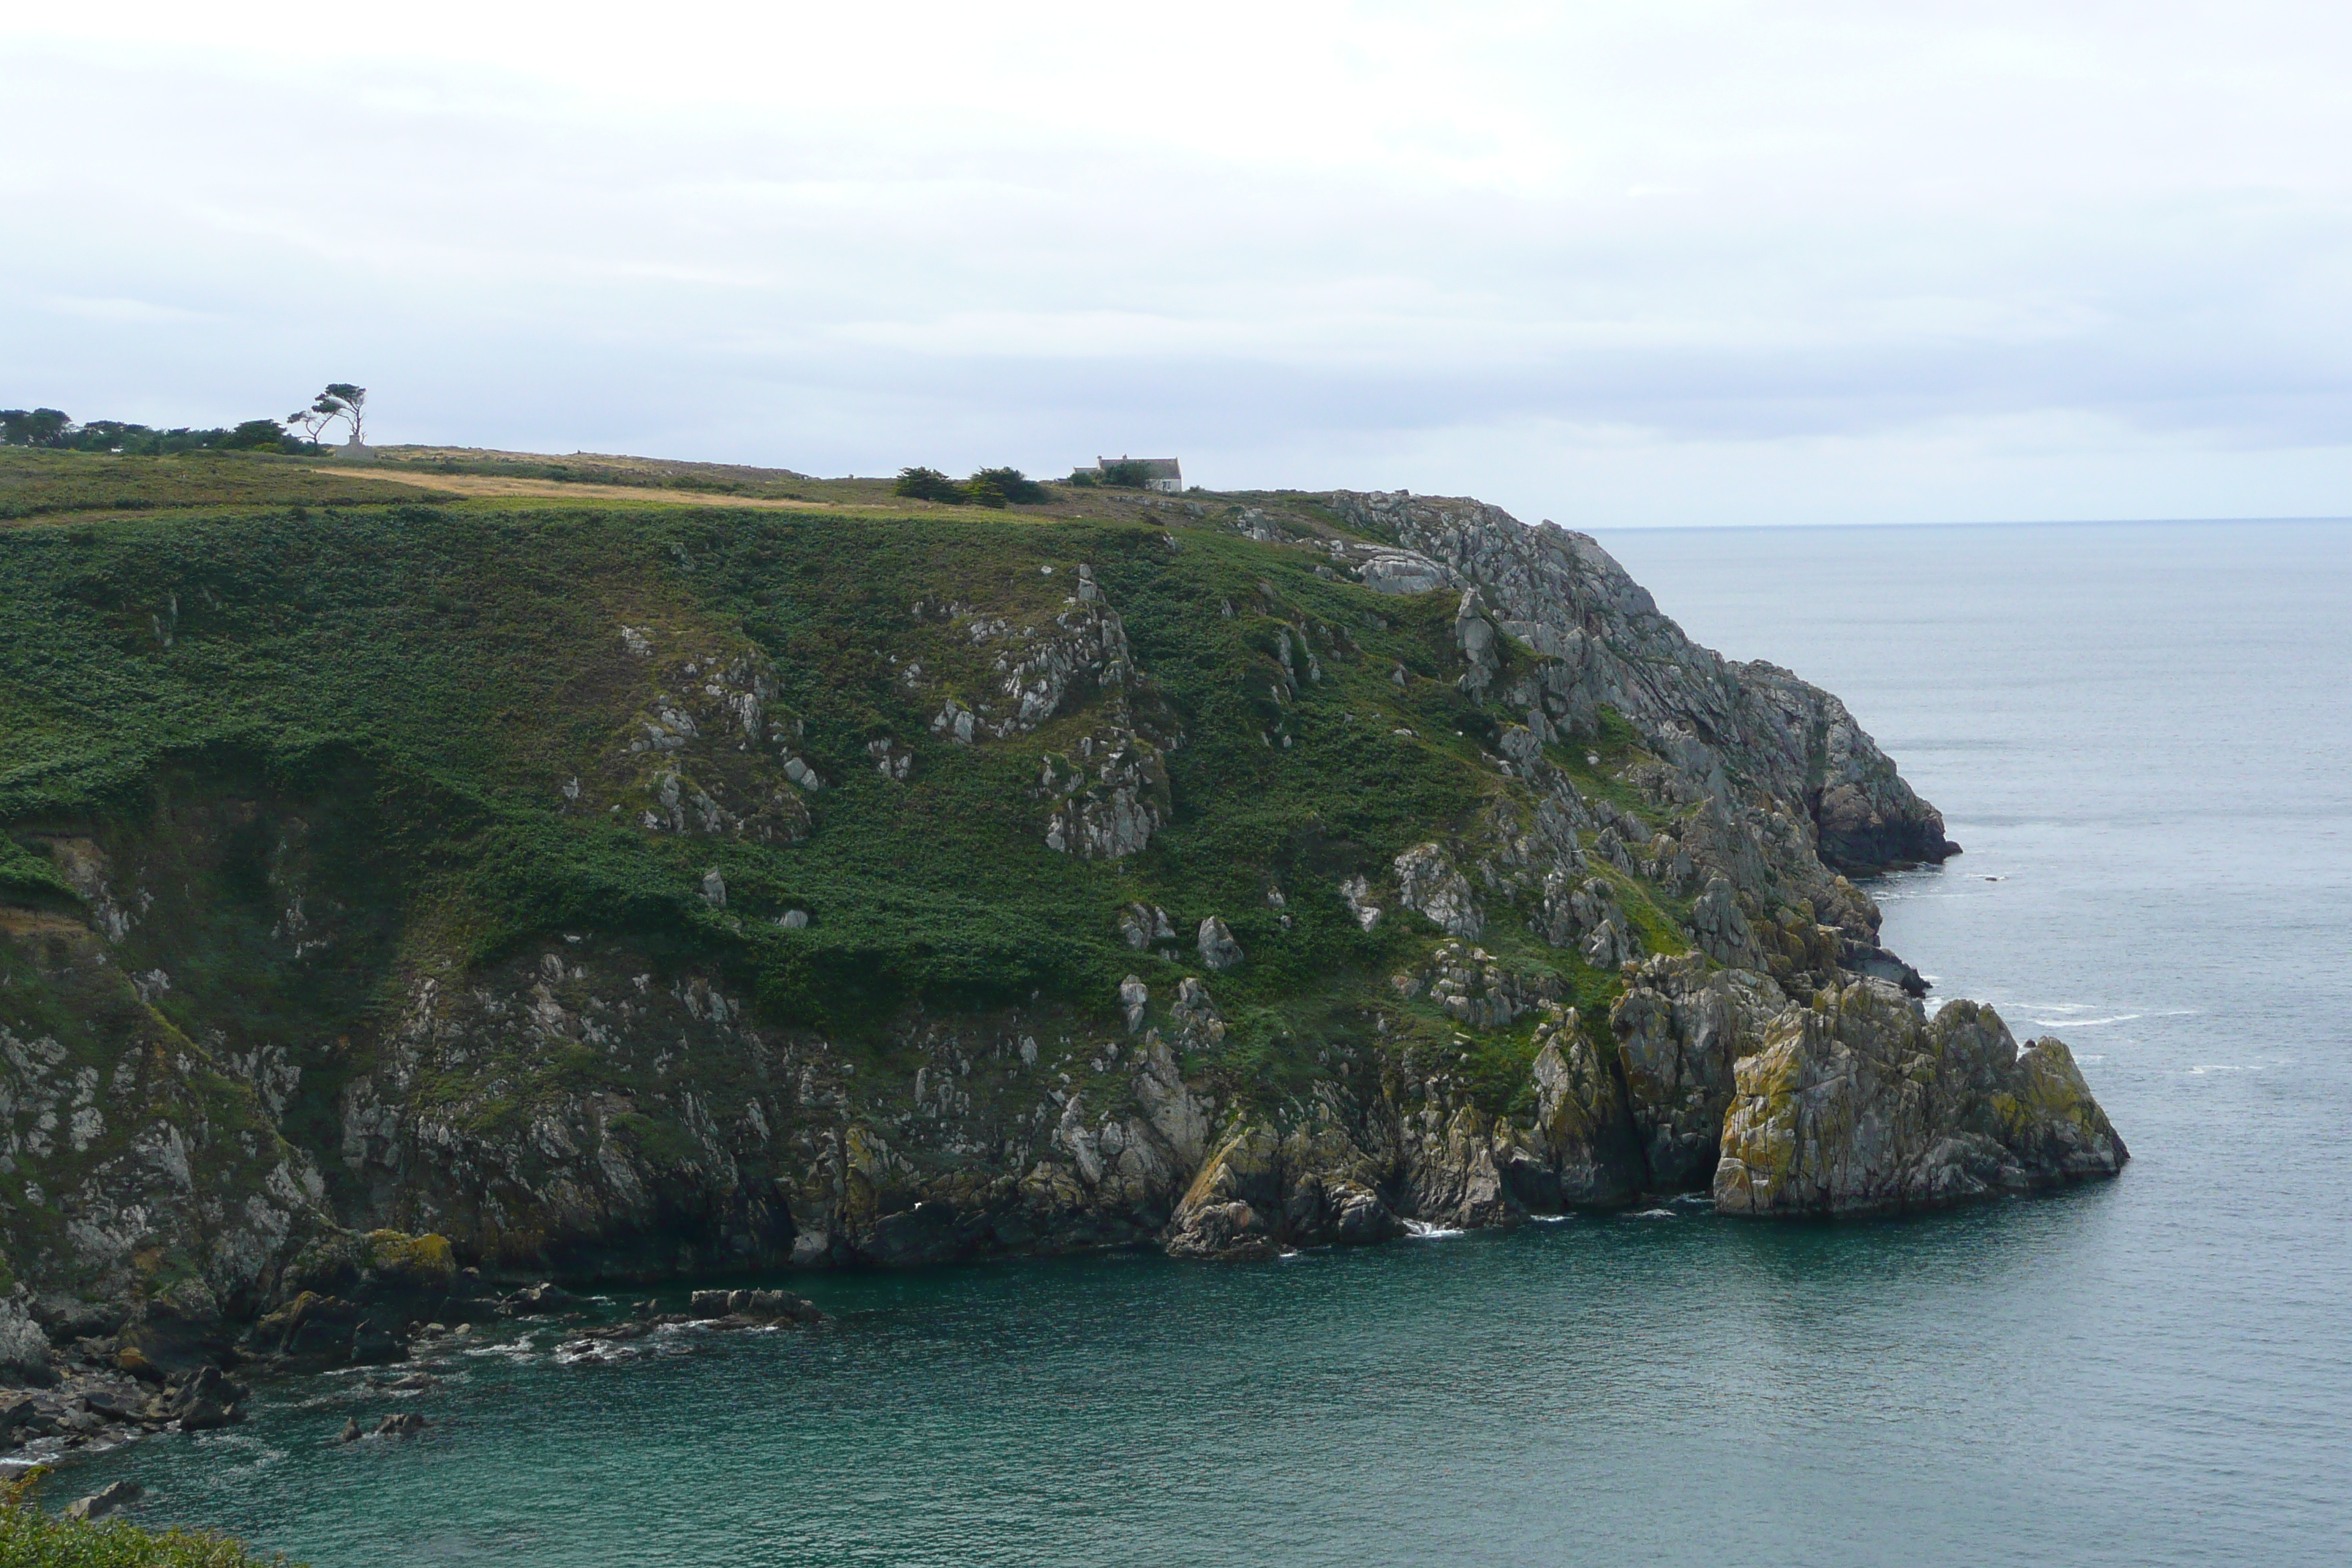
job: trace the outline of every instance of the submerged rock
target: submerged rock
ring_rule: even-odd
[[[516,1291],[499,1300],[497,1309],[503,1316],[519,1317],[549,1315],[571,1310],[577,1305],[577,1297],[551,1282],[543,1282]]]

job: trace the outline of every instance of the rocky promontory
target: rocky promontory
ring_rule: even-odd
[[[0,1355],[26,1381],[98,1367],[143,1422],[192,1399],[235,1408],[223,1371],[388,1361],[419,1329],[530,1284],[910,1264],[1140,1244],[1231,1258],[1706,1190],[1724,1215],[1897,1212],[2115,1173],[2127,1155],[2060,1042],[2019,1046],[1989,1007],[1928,1006],[1857,876],[1955,853],[1942,822],[1836,699],[1773,665],[1733,663],[1691,643],[1591,537],[1467,500],[1353,492],[1174,498],[1068,492],[1032,513],[763,511],[474,503],[317,515],[249,511],[9,532],[0,698],[21,744],[0,777]]]

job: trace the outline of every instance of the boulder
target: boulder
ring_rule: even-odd
[[[410,1337],[404,1314],[394,1305],[368,1306],[342,1298],[305,1290],[257,1321],[242,1341],[247,1354],[270,1359],[281,1370],[320,1370],[331,1366],[383,1364],[407,1359]]]
[[[1484,930],[1484,914],[1473,898],[1470,884],[1441,846],[1433,842],[1414,847],[1397,857],[1392,866],[1398,879],[1400,903],[1423,915],[1452,936],[1475,941]]]
[[[146,1400],[133,1389],[100,1387],[86,1390],[82,1396],[85,1408],[109,1422],[128,1423],[142,1419]]]
[[[5,1298],[0,1298],[0,1381],[41,1387],[52,1386],[57,1380],[48,1360],[49,1343],[39,1324],[32,1319],[24,1289],[20,1287]]]
[[[549,1315],[571,1310],[577,1305],[577,1298],[558,1285],[545,1281],[520,1289],[499,1300],[497,1310],[501,1316],[522,1317]]]
[[[429,1428],[432,1423],[421,1415],[412,1412],[405,1412],[383,1416],[373,1431],[377,1436],[396,1437],[414,1436]]]
[[[96,1521],[139,1501],[144,1495],[144,1489],[136,1483],[125,1480],[112,1483],[97,1492],[79,1499],[68,1505],[62,1511],[65,1518],[87,1521]]]
[[[1197,933],[1197,945],[1202,964],[1213,971],[1229,970],[1243,962],[1244,951],[1222,919],[1210,915],[1202,921]]]
[[[813,1303],[793,1292],[778,1289],[706,1289],[694,1291],[689,1300],[690,1315],[701,1318],[734,1317],[759,1321],[817,1321],[824,1316]]]
[[[217,1367],[206,1366],[180,1387],[167,1406],[184,1432],[215,1429],[244,1420],[241,1405],[250,1391],[243,1384],[227,1380]]]
[[[135,1352],[171,1378],[183,1378],[229,1359],[234,1341],[232,1325],[226,1321],[216,1297],[200,1279],[189,1278],[141,1305],[120,1336],[121,1345]]]

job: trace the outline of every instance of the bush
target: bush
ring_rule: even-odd
[[[971,499],[966,490],[941,471],[924,467],[910,467],[901,469],[892,491],[898,496],[952,504],[964,504]]]
[[[1096,472],[1081,468],[1074,470],[1064,482],[1076,488],[1095,488],[1099,484]]]
[[[981,469],[971,476],[969,485],[976,500],[982,485],[992,486],[1008,502],[1013,504],[1042,504],[1051,500],[1050,493],[1043,484],[1029,479],[1017,468],[1003,467]]]
[[[1121,461],[1103,465],[1101,483],[1113,488],[1143,489],[1148,488],[1149,471],[1144,463],[1133,461]]]
[[[963,487],[966,499],[972,504],[995,509],[1004,509],[1008,504],[1008,499],[1004,491],[993,481],[985,478],[976,476]]]
[[[259,1557],[226,1537],[173,1529],[153,1533],[120,1519],[92,1523],[47,1516],[31,1500],[30,1488],[45,1471],[36,1468],[0,1490],[0,1563],[14,1568],[289,1568],[283,1556]]]
[[[255,419],[242,422],[214,445],[223,449],[238,450],[273,450],[280,448],[288,434],[278,421],[268,419]]]

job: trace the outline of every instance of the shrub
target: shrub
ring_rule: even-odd
[[[242,422],[213,445],[225,449],[276,450],[286,441],[287,432],[278,421],[268,419],[255,419]]]
[[[992,486],[1007,502],[1013,504],[1041,504],[1050,500],[1050,494],[1044,485],[1029,479],[1018,468],[1003,467],[981,469],[971,476],[969,485],[976,500],[982,485]]]
[[[291,1568],[282,1556],[259,1557],[226,1537],[174,1529],[152,1532],[119,1519],[93,1523],[47,1516],[31,1500],[31,1487],[45,1471],[36,1468],[0,1490],[0,1563],[17,1568]]]
[[[1133,461],[1121,461],[1104,464],[1101,483],[1113,488],[1147,489],[1149,479],[1149,470],[1144,463]]]
[[[965,504],[970,499],[967,491],[941,471],[925,467],[902,468],[893,489],[894,494],[903,497],[954,504]]]

